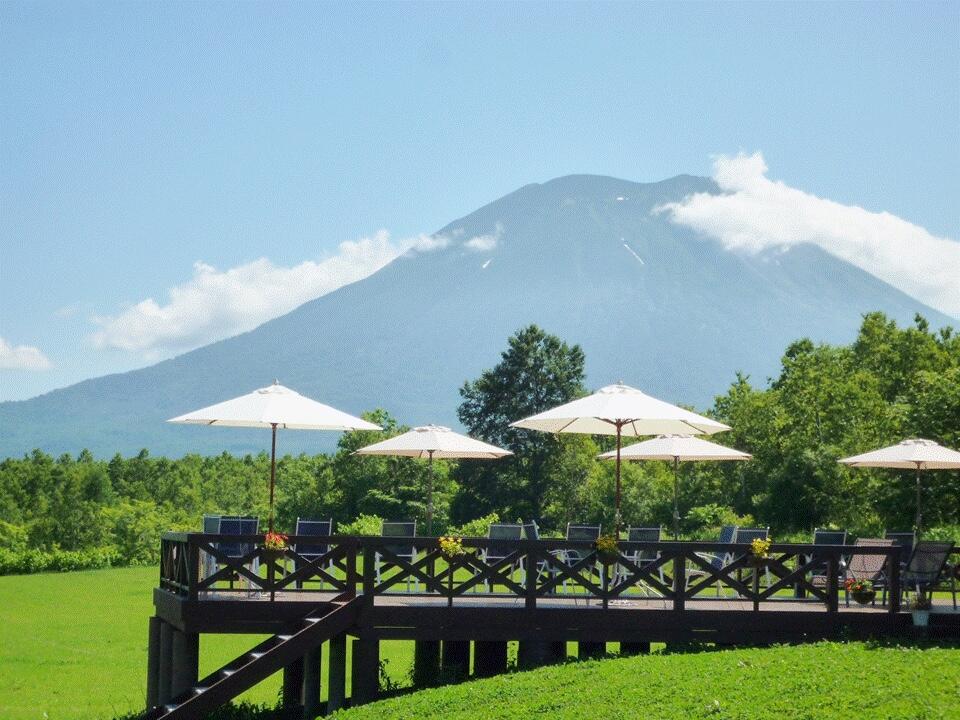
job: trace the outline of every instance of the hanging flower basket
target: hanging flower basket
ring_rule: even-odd
[[[876,592],[873,586],[872,580],[858,579],[848,579],[845,584],[846,589],[858,604],[865,605],[872,603],[876,596]]]
[[[619,549],[617,539],[612,535],[604,535],[594,541],[594,548],[599,562],[604,565],[611,565],[617,563],[620,557]]]
[[[270,532],[265,535],[262,553],[263,558],[267,562],[275,562],[283,557],[288,547],[288,540],[287,536],[277,532]]]

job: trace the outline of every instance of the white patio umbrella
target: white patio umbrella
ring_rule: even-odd
[[[275,380],[273,384],[245,395],[194,411],[171,419],[166,422],[175,423],[239,427],[270,428],[272,432],[271,455],[269,531],[273,532],[273,513],[276,460],[276,433],[279,428],[299,430],[381,430],[379,426],[310,399],[280,384]]]
[[[655,460],[672,461],[674,466],[673,520],[674,540],[679,537],[678,489],[678,467],[680,461],[743,461],[751,459],[753,455],[688,435],[660,435],[654,438],[631,445],[622,449],[621,458],[628,460]],[[617,451],[611,451],[598,456],[602,459],[614,459]]]
[[[402,434],[357,450],[353,454],[364,455],[401,456],[428,459],[430,468],[428,492],[428,533],[432,536],[433,504],[432,497],[434,476],[433,459],[496,459],[512,454],[511,452],[455,432],[449,428],[437,425],[428,425],[414,428]]]
[[[554,433],[572,433],[617,435],[616,461],[615,532],[619,532],[621,484],[621,454],[622,436],[631,437],[664,434],[711,434],[731,429],[726,425],[650,396],[621,382],[603,387],[591,395],[511,423],[511,427],[534,429]]]
[[[916,531],[919,537],[922,524],[921,499],[921,470],[960,469],[960,452],[940,445],[933,441],[924,439],[906,439],[894,445],[858,455],[841,459],[837,462],[854,467],[871,467],[909,469],[914,469],[916,473]]]

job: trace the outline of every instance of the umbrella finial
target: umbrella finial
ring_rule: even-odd
[[[273,382],[273,385],[278,385],[280,384],[278,379],[276,377]]]

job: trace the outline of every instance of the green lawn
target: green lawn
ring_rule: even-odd
[[[157,584],[158,572],[155,566],[54,574],[0,577],[0,720],[97,720],[143,709],[148,618],[152,613],[152,589]],[[263,637],[236,635],[204,636],[201,641],[201,677],[254,645]],[[405,684],[412,660],[412,643],[388,642],[383,644],[382,657],[388,661],[387,668],[392,680]],[[281,684],[278,673],[240,697],[253,702],[274,704]]]
[[[878,647],[863,643],[821,643],[814,645],[644,656],[573,663],[410,694],[335,714],[341,720],[443,719],[448,720],[482,718],[486,720],[541,717],[576,720],[609,720],[613,718],[642,718],[646,720],[685,720],[698,717],[714,720],[849,720],[854,717],[875,720],[928,720],[960,717],[960,648]]]

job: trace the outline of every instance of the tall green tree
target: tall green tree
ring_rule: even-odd
[[[458,417],[471,435],[512,451],[514,455],[495,462],[462,462],[455,473],[460,490],[455,500],[453,511],[455,519],[462,521],[498,510],[506,517],[542,518],[552,491],[570,480],[569,467],[579,464],[564,453],[583,452],[584,443],[535,431],[508,427],[512,422],[584,395],[584,354],[579,345],[571,345],[531,324],[511,336],[498,364],[475,380],[466,382],[459,391],[463,400],[458,409]]]

